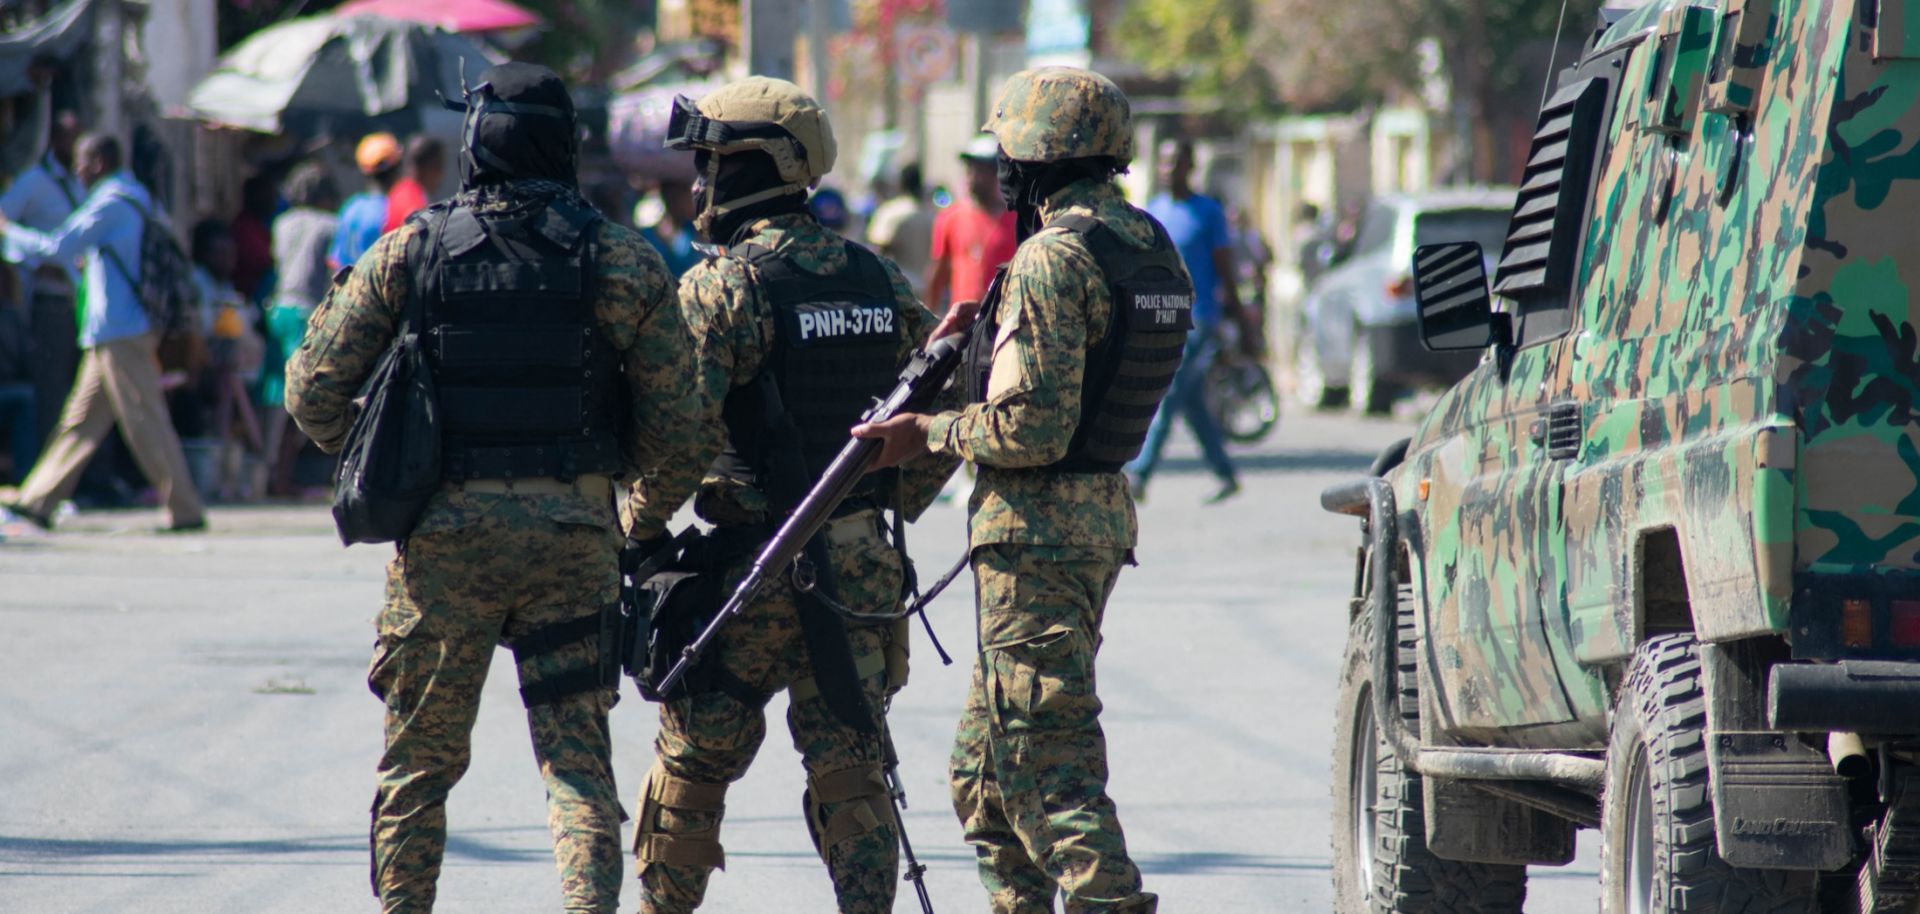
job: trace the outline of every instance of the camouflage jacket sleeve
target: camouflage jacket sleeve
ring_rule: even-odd
[[[901,466],[895,506],[907,520],[916,520],[934,501],[961,461],[956,455],[928,453]],[[926,338],[938,321],[935,316],[915,298],[909,283],[894,262],[883,259],[894,289],[894,294],[904,330],[900,358],[903,365],[916,349],[926,343]],[[956,382],[949,385],[935,401],[934,408],[938,410],[956,409],[964,404],[965,392],[964,385]]]
[[[720,413],[729,390],[757,370],[763,342],[756,321],[743,320],[743,298],[748,294],[743,264],[727,257],[703,261],[680,278],[676,311],[688,338],[689,360],[681,370],[694,398],[683,432],[694,446],[684,454],[680,465],[671,470],[674,491],[694,492],[724,445],[725,431]],[[662,531],[686,495],[670,503],[656,496],[653,488],[635,487],[629,507],[636,538]]]
[[[708,445],[704,405],[696,379],[696,353],[673,291],[672,278],[658,252],[638,234],[610,223],[603,226],[596,312],[617,347],[624,350],[623,368],[630,390],[631,418],[626,446],[627,461],[637,475],[631,486],[629,535],[644,539],[663,533],[671,516],[693,493],[712,454],[701,455]]]
[[[1105,292],[1099,285],[1101,274],[1083,241],[1063,230],[1049,230],[1020,246],[1010,266],[998,317],[986,401],[935,416],[929,430],[929,447],[934,453],[956,455],[979,466],[1009,468],[1044,466],[1064,457],[1080,418],[1082,380],[1089,340],[1098,340],[1106,331]]]
[[[286,408],[303,432],[327,453],[337,453],[344,445],[354,416],[352,404],[382,353],[392,344],[410,288],[405,266],[406,246],[419,230],[411,224],[381,237],[344,278],[339,278],[310,318],[306,337],[287,364]]]

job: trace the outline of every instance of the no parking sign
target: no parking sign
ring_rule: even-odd
[[[900,71],[908,80],[916,84],[925,85],[948,79],[952,74],[956,60],[956,43],[952,32],[945,27],[932,25],[901,26],[897,36],[897,52]]]

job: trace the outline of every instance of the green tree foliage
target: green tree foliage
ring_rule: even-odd
[[[1116,37],[1123,52],[1156,75],[1179,77],[1185,95],[1207,106],[1233,113],[1253,113],[1274,109],[1278,103],[1270,77],[1271,67],[1255,46],[1253,30],[1261,0],[1134,0],[1126,5],[1116,26]]]
[[[547,25],[534,40],[516,51],[515,58],[545,64],[572,80],[598,85],[635,58],[634,38],[638,32],[653,25],[655,17],[655,2],[647,0],[514,0],[542,17]]]
[[[1437,77],[1446,86],[1454,108],[1476,133],[1474,176],[1485,181],[1508,178],[1514,169],[1508,138],[1531,122],[1547,72],[1563,4],[1537,0],[1131,0],[1116,31],[1123,50],[1155,73],[1181,77],[1188,92],[1215,101],[1228,110],[1344,111],[1388,101],[1426,98]],[[1591,32],[1601,0],[1565,0],[1561,64]],[[1418,51],[1424,43],[1439,50],[1437,57]]]
[[[325,13],[340,4],[343,0],[231,0],[219,4],[217,16],[217,47],[223,52],[255,32],[284,20]]]

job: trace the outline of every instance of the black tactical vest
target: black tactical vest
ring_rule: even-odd
[[[1106,279],[1112,308],[1107,335],[1087,354],[1082,383],[1081,413],[1065,457],[1040,470],[1067,473],[1116,472],[1140,453],[1151,422],[1180,365],[1192,319],[1194,288],[1176,247],[1158,221],[1142,212],[1155,231],[1155,243],[1145,250],[1134,246],[1099,220],[1084,215],[1067,215],[1049,222],[1046,228],[1062,227],[1081,236]],[[985,399],[997,324],[985,324],[974,331],[965,368],[979,400]],[[983,312],[983,320],[998,318]]]
[[[769,382],[798,434],[808,485],[815,481],[849,440],[849,431],[878,396],[883,396],[896,384],[903,333],[892,284],[879,258],[856,243],[844,242],[849,265],[836,275],[810,274],[773,250],[749,243],[735,246],[728,254],[750,262],[759,276],[761,293],[775,313],[774,345],[762,365],[762,381]],[[727,446],[714,465],[714,472],[765,489],[773,461],[793,456],[774,452],[772,423],[780,421],[779,410],[769,411],[767,383],[752,383],[732,389],[724,403],[723,416],[728,432]],[[891,473],[870,473],[853,493],[855,497],[876,495],[891,480]]]
[[[504,212],[484,214],[447,202],[416,216],[426,227],[408,253],[415,294],[422,296],[426,316],[424,341],[433,370],[441,415],[445,474],[449,479],[552,478],[565,481],[586,474],[617,474],[623,465],[619,441],[630,411],[620,354],[604,337],[592,305],[600,213],[557,199]]]

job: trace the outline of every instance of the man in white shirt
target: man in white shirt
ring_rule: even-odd
[[[867,240],[873,248],[896,262],[905,274],[916,297],[925,297],[925,279],[931,251],[934,211],[926,202],[920,169],[918,163],[909,163],[900,169],[895,193],[878,206],[867,224]]]

